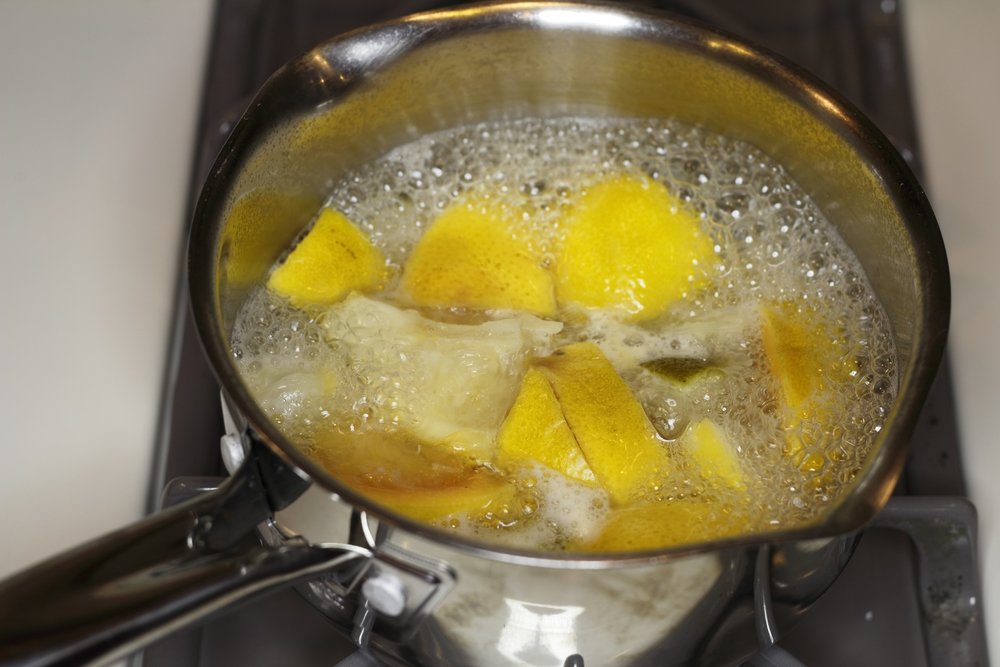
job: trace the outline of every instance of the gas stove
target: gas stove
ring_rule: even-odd
[[[959,556],[975,556],[975,515],[966,501],[948,364],[943,365],[916,430],[908,462],[890,510],[862,534],[855,556],[827,593],[788,629],[757,626],[786,652],[805,665],[903,666],[988,665],[978,606],[976,565],[967,568]],[[894,0],[804,0],[793,3],[746,3],[739,0],[651,0],[634,4],[684,15],[760,44],[801,65],[846,95],[883,130],[919,175],[919,150],[907,74],[899,7]],[[205,85],[192,190],[196,194],[228,132],[256,89],[283,63],[332,36],[366,24],[455,3],[430,0],[218,0]],[[142,665],[331,665],[354,651],[354,645],[295,592],[290,589],[235,609],[196,628],[177,633],[145,650]],[[186,290],[177,295],[172,381],[164,399],[161,434],[148,504],[151,511],[161,503],[162,490],[172,479],[187,478],[186,483],[170,485],[173,495],[225,474],[219,449],[211,446],[224,431],[217,386],[203,355],[189,315]],[[751,665],[790,664],[774,652],[760,655]],[[918,533],[930,530],[919,549],[901,528]],[[750,612],[765,616],[768,610],[759,606]]]

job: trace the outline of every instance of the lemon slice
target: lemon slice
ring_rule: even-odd
[[[572,432],[563,415],[562,409],[548,380],[542,372],[531,367],[525,375],[519,393],[498,434],[498,463],[505,466],[533,461],[540,463],[572,479],[591,484],[595,484],[595,475],[588,465]]]
[[[358,228],[340,212],[324,208],[313,227],[291,252],[283,263],[273,271],[267,282],[268,288],[298,305],[329,305],[339,301],[352,291],[370,292],[379,289],[386,280],[387,272],[383,255]]]
[[[416,244],[404,269],[402,286],[415,305],[433,307],[464,307],[476,309],[520,310],[542,316],[552,316],[556,309],[552,278],[541,257],[523,231],[519,232],[516,219],[496,203],[473,198],[455,202],[434,221]]]
[[[634,320],[647,320],[660,315],[674,302],[704,287],[708,282],[708,271],[714,259],[714,248],[711,239],[703,232],[698,218],[690,212],[659,183],[645,177],[622,175],[595,184],[569,212],[564,223],[567,231],[556,255],[556,292],[560,304],[575,304],[588,308],[615,310]]]
[[[646,494],[669,469],[668,454],[664,444],[660,442],[642,407],[618,373],[596,345],[586,342],[569,345],[536,362],[548,377],[569,426],[599,484],[607,491],[613,503],[624,504]]]

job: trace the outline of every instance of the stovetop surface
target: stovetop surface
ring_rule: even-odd
[[[890,0],[800,0],[796,2],[747,3],[742,0],[648,0],[634,5],[663,9],[694,18],[764,46],[801,65],[842,92],[877,124],[919,173],[918,146],[897,2]],[[283,63],[332,36],[366,24],[455,3],[430,0],[219,0],[206,75],[192,192],[196,195],[224,138],[255,90]],[[781,644],[807,665],[916,666],[927,665],[913,579],[914,561],[905,537],[885,529],[866,532],[854,558],[829,592],[784,637]],[[144,651],[142,665],[332,665],[352,647],[294,591],[285,591],[236,609],[197,628],[175,634]],[[223,431],[217,385],[204,359],[188,311],[186,291],[178,295],[177,339],[173,348],[175,374],[163,402],[164,439],[157,444],[157,464],[150,487],[149,506],[154,509],[165,482],[179,476],[224,475],[218,448],[211,446]],[[897,493],[913,495],[965,495],[948,365],[943,366],[921,418]]]

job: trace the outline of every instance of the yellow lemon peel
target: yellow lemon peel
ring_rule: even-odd
[[[452,204],[433,222],[416,244],[404,269],[402,286],[415,305],[430,307],[463,307],[477,309],[521,310],[540,316],[552,316],[556,310],[552,278],[541,257],[523,231],[519,232],[514,217],[493,201],[475,199],[465,199]]]
[[[823,466],[817,461],[817,454],[806,455],[806,451],[815,439],[815,431],[834,426],[834,416],[830,411],[829,401],[822,395],[836,385],[849,380],[850,368],[844,360],[845,352],[836,339],[832,340],[826,328],[817,319],[815,312],[807,308],[801,308],[792,301],[761,306],[761,338],[768,368],[777,381],[784,405],[782,425],[786,433],[785,453],[794,460],[802,459],[799,466],[811,473]]]
[[[532,461],[536,461],[572,479],[593,485],[595,481],[595,475],[587,463],[573,433],[566,421],[558,400],[548,380],[540,370],[531,367],[525,375],[518,395],[499,431],[497,463],[504,466]]]
[[[709,419],[703,419],[690,426],[682,437],[681,442],[685,453],[695,464],[703,478],[710,482],[716,482],[733,489],[746,489],[746,484],[742,467],[735,448],[721,427]]]
[[[536,362],[549,379],[567,422],[600,486],[606,490],[614,504],[625,504],[648,493],[657,480],[663,477],[669,468],[668,453],[637,399],[597,346],[588,342],[569,345]]]
[[[708,271],[714,259],[714,243],[702,230],[700,220],[661,184],[646,177],[623,175],[604,180],[591,187],[568,213],[565,221],[566,233],[558,248],[555,262],[556,292],[560,304],[575,304],[588,308],[615,310],[634,320],[645,320],[657,317],[672,304],[686,295],[702,288],[708,283]]]
[[[267,282],[267,288],[298,305],[333,305],[353,291],[370,292],[381,288],[388,276],[384,256],[348,218],[338,211],[323,209],[314,225],[290,253],[284,262],[273,271]]]
[[[276,262],[276,248],[286,248],[291,240],[288,230],[300,228],[303,223],[313,218],[321,203],[318,195],[295,191],[261,189],[248,192],[233,203],[225,223],[222,243],[230,249],[220,260],[221,269],[226,280],[226,289],[245,289],[259,284]]]

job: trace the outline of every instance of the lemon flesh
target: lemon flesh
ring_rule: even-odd
[[[519,393],[498,434],[498,463],[505,466],[534,461],[542,464],[569,478],[589,484],[595,484],[595,477],[566,421],[558,400],[548,380],[542,372],[531,367],[524,376]]]
[[[560,304],[576,304],[587,308],[610,309],[624,314],[634,320],[652,319],[663,313],[671,304],[708,283],[707,271],[713,262],[714,250],[712,240],[702,231],[700,221],[660,184],[646,177],[619,176],[598,183],[590,189],[567,215],[565,236],[556,253],[556,292]]]
[[[687,456],[694,462],[702,477],[709,482],[714,482],[736,490],[747,488],[741,464],[734,446],[721,427],[708,419],[702,419],[688,428],[682,439],[682,446]]]
[[[593,343],[583,342],[567,346],[536,362],[549,379],[567,422],[600,486],[606,490],[614,504],[625,504],[648,493],[658,479],[663,477],[669,468],[668,452],[658,438],[642,407],[609,361]]]
[[[520,310],[542,316],[552,316],[556,309],[552,276],[523,231],[519,234],[515,218],[495,203],[473,199],[459,201],[447,208],[430,226],[414,247],[404,269],[402,286],[415,305],[430,307],[462,307],[476,309]]]
[[[352,295],[326,312],[323,321],[327,341],[345,352],[356,375],[361,398],[378,422],[388,427],[407,429],[428,444],[440,444],[476,455],[481,460],[493,459],[497,431],[516,396],[529,354],[546,353],[550,339],[563,325],[523,314],[473,325],[438,322],[424,317],[416,311],[403,309],[359,295]]]
[[[370,292],[381,288],[388,276],[384,256],[357,227],[340,212],[324,208],[313,227],[291,252],[283,263],[273,271],[267,282],[268,288],[298,305],[331,305],[341,300],[352,291]]]

